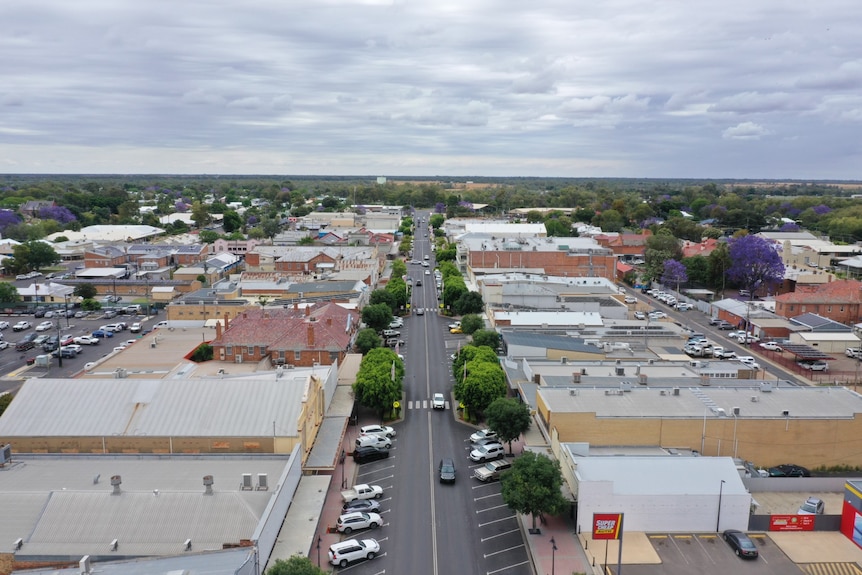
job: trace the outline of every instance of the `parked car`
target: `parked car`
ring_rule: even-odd
[[[800,361],[796,363],[802,368],[807,369],[813,371],[828,371],[828,362],[821,360],[816,360],[814,361]]]
[[[459,334],[463,333],[461,327],[459,326],[460,327],[450,328],[450,330],[449,330],[451,334]]]
[[[367,435],[378,435],[387,437],[391,438],[397,435],[396,431],[393,427],[378,425],[367,425],[360,428],[360,434]]]
[[[719,359],[732,359],[736,358],[736,351],[728,350],[720,346],[715,346],[713,349],[713,357]]]
[[[449,458],[444,458],[440,460],[439,469],[439,479],[440,483],[455,483],[456,469],[453,459]]]
[[[503,472],[511,468],[512,463],[504,458],[486,463],[485,465],[478,468],[474,471],[474,476],[481,481],[486,482],[497,480]]]
[[[74,358],[77,354],[74,350],[67,347],[63,347],[56,349],[50,354],[54,357],[58,357],[66,359]]]
[[[433,409],[445,409],[445,396],[441,393],[435,393],[432,400],[432,405]]]
[[[758,551],[752,540],[743,532],[736,530],[727,530],[723,532],[723,538],[734,551],[736,555],[742,558],[750,558],[754,559],[758,557]]]
[[[694,306],[688,303],[684,302],[679,302],[681,303],[677,303],[675,307],[679,311],[687,311],[692,310]]]
[[[638,301],[636,297],[632,296],[626,296],[624,299],[624,303],[629,304],[636,304]]]
[[[374,539],[365,539],[361,541],[355,539],[351,539],[332,544],[329,548],[328,554],[330,563],[337,566],[345,567],[351,562],[363,559],[373,559],[380,550],[380,544]]]
[[[114,336],[113,332],[99,329],[99,330],[92,331],[91,336],[97,338],[110,338]]]
[[[482,439],[496,439],[497,433],[489,428],[485,428],[472,434],[470,437],[470,442],[476,442]]]
[[[80,336],[74,338],[73,342],[76,344],[85,345],[97,345],[100,341],[100,339],[92,336]]]
[[[129,327],[129,331],[133,333],[137,333],[141,331],[142,329],[142,324],[139,322],[135,322]]]
[[[710,324],[708,325],[714,326],[718,325],[722,320],[721,320],[717,317],[711,317],[708,323]]]
[[[758,345],[765,350],[777,352],[783,352],[783,349],[779,345],[774,342],[770,341],[771,342],[762,342]]]
[[[30,328],[33,326],[27,321],[19,321],[14,325],[12,329],[16,332],[25,330]]]
[[[377,512],[380,510],[380,506],[379,502],[373,499],[358,499],[344,503],[342,507],[342,511],[351,512],[361,511],[368,512]]]
[[[374,529],[383,524],[380,515],[376,513],[360,512],[350,512],[339,516],[336,525],[337,530],[342,533],[349,534],[356,530],[366,529],[369,528]]]
[[[34,348],[36,345],[34,341],[37,337],[35,333],[28,334],[22,339],[17,342],[15,347],[16,351],[25,351]]]
[[[382,336],[386,338],[399,337],[401,334],[401,332],[396,330],[391,329],[387,329],[382,331]]]
[[[482,462],[489,461],[500,458],[504,455],[504,447],[498,443],[491,443],[472,450],[469,457],[473,462]]]
[[[40,332],[51,330],[55,327],[54,326],[53,322],[47,321],[43,321],[36,327],[35,331]]]
[[[456,328],[460,329],[461,327],[461,323],[460,321],[456,321],[447,325],[448,329],[456,329]]]
[[[738,356],[737,359],[749,367],[757,370],[761,369],[760,365],[756,361],[754,357],[750,356]]]
[[[640,320],[646,320],[646,316],[645,312],[641,311],[638,311],[634,312],[634,318]]]
[[[797,514],[804,515],[815,515],[824,514],[825,508],[824,501],[815,497],[809,497],[799,508]]]
[[[724,320],[720,320],[722,321],[718,322],[717,327],[719,330],[731,330],[735,327],[729,322]]]
[[[387,450],[391,448],[391,439],[385,436],[373,435],[361,435],[355,439],[355,445],[357,448],[369,446],[381,447],[387,449]]]
[[[399,317],[392,319],[392,322],[390,322],[389,327],[392,329],[402,328],[403,326],[403,319]]]
[[[782,464],[768,469],[768,475],[771,477],[810,477],[810,472],[807,468],[794,464]]]
[[[857,348],[846,348],[844,353],[847,357],[859,359],[862,355],[862,350],[861,350]]]
[[[364,447],[360,447],[355,449],[353,453],[354,461],[359,464],[365,463],[387,458],[389,457],[389,451],[388,449],[371,446]]]
[[[9,328],[10,326],[9,322],[5,321],[0,321],[0,330],[4,330]]]
[[[83,311],[79,311],[74,313],[74,317],[79,319],[84,318],[87,316],[87,312]]]

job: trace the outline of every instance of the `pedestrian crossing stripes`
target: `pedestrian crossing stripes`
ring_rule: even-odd
[[[407,410],[413,410],[432,409],[432,403],[430,399],[423,400],[407,400]],[[449,401],[445,401],[445,408],[447,411],[450,407]]]
[[[808,575],[862,575],[862,569],[855,563],[839,563],[820,563],[800,564],[801,569]]]
[[[421,309],[424,313],[438,313],[440,309],[434,308],[413,308],[415,312]]]

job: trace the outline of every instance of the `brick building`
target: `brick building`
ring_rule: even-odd
[[[796,292],[781,294],[775,298],[775,311],[777,315],[788,318],[794,317],[807,313],[816,314],[846,325],[850,325],[862,321],[862,282],[855,280],[840,280],[818,285],[811,285],[807,286],[797,285]]]

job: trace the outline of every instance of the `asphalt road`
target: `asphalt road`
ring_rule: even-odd
[[[428,253],[430,268],[408,263],[408,272],[415,280],[421,278],[423,285],[414,288],[412,296],[413,313],[407,318],[401,331],[406,344],[399,352],[405,356],[405,418],[397,427],[398,435],[390,458],[392,479],[385,468],[375,472],[381,485],[391,481],[391,500],[384,530],[369,535],[380,539],[384,555],[373,561],[356,564],[339,571],[364,574],[393,573],[431,574],[482,573],[531,574],[523,538],[512,513],[501,503],[498,483],[476,489],[479,482],[471,478],[473,464],[469,461],[466,440],[475,429],[457,421],[453,414],[451,363],[448,358],[465,339],[461,336],[449,334],[447,324],[452,321],[436,313],[438,303],[433,271],[435,262],[428,239],[424,238],[429,213],[419,214],[426,224],[416,234],[413,258],[422,262]],[[456,464],[456,483],[440,484],[436,469],[442,457],[452,457]],[[430,398],[439,391],[447,398],[446,410],[434,412]],[[417,308],[426,309],[424,315],[415,314]]]

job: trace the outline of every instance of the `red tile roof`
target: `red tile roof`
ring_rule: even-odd
[[[799,286],[796,291],[776,296],[776,302],[785,303],[829,303],[838,304],[862,301],[862,282],[855,280],[840,280],[818,285]]]

